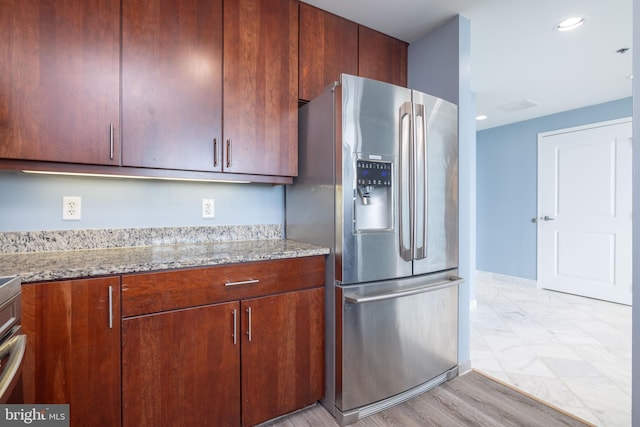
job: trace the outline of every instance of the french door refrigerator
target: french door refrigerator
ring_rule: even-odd
[[[447,101],[409,89],[368,79],[342,74],[341,79],[299,110],[299,175],[285,191],[286,238],[329,247],[331,251],[327,263],[326,286],[326,376],[324,406],[344,425],[408,399],[457,375],[458,323],[458,247],[458,162],[457,107]]]

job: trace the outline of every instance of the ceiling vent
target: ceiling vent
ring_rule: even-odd
[[[502,105],[497,107],[498,108],[510,112],[514,112],[534,107],[541,105],[534,101],[527,99],[522,100],[513,102]]]

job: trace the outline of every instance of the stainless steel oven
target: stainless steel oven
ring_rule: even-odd
[[[26,335],[20,333],[21,325],[21,281],[19,276],[11,276],[7,277],[0,277],[0,403],[22,403],[22,387],[21,374],[26,345]]]

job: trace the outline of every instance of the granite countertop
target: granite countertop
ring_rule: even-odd
[[[23,283],[129,273],[192,267],[209,266],[222,264],[301,257],[328,254],[329,249],[295,241],[280,239],[266,239],[262,240],[232,241],[218,241],[206,243],[157,245],[153,246],[75,250],[23,253],[0,253],[0,276],[20,274]]]

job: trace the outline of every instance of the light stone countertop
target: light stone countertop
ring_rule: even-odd
[[[107,229],[54,230],[0,233],[0,276],[21,275],[23,283],[52,280],[58,280],[205,266],[329,254],[329,249],[282,238],[282,226],[278,224],[261,224],[257,225],[233,225],[213,226]]]
[[[20,274],[23,283],[88,277],[205,266],[255,261],[302,257],[329,254],[329,249],[295,241],[279,239],[266,239],[243,241],[221,241],[206,243],[161,245],[138,247],[75,250],[25,253],[0,253],[0,276]]]

